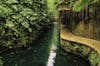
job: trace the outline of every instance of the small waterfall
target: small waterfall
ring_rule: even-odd
[[[58,34],[58,26],[57,28],[58,23],[57,22],[53,22],[54,27],[53,30],[53,35],[52,39],[51,44],[50,52],[47,64],[46,66],[54,66],[55,60],[57,54],[56,49],[57,51],[57,46],[58,40],[57,40],[59,35]]]

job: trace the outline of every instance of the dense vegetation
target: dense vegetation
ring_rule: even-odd
[[[32,41],[36,39],[42,31],[42,29],[50,26],[52,21],[52,18],[58,16],[58,12],[57,8],[58,6],[63,4],[67,6],[67,7],[71,7],[73,10],[73,11],[77,12],[81,12],[83,10],[88,7],[91,8],[89,12],[94,13],[94,9],[98,10],[99,12],[100,8],[100,4],[99,6],[100,0],[0,0],[0,46],[2,46],[9,47],[9,48],[25,46],[26,48],[26,45],[31,44],[32,44]],[[84,46],[78,45],[75,43],[69,43],[69,45],[65,46],[65,45],[61,48],[66,48],[65,51],[67,48],[67,52],[69,50],[71,52],[80,54],[86,58],[90,61],[91,65],[96,66],[99,61],[99,54],[98,56],[97,52],[91,50],[91,49]],[[1,58],[0,60],[0,66],[2,66],[2,63],[3,65]],[[75,16],[76,17],[75,19],[79,17],[77,16],[78,17]],[[82,34],[84,33],[81,30]],[[71,17],[72,19],[72,16],[68,16]],[[76,30],[75,29],[75,28],[72,29]],[[89,55],[88,57],[86,56]],[[72,26],[73,27],[73,23]],[[78,33],[79,35],[79,32]],[[66,42],[65,43],[66,45]]]
[[[56,17],[60,14],[58,14],[58,9],[57,8],[59,4],[60,0],[47,0],[47,2],[48,10],[47,8],[48,13],[54,17]]]
[[[100,40],[100,36],[99,38],[100,34],[99,35],[100,30],[100,26],[99,28],[100,21],[99,23],[100,19],[100,14],[99,16],[100,12],[100,3],[99,5],[100,1],[100,0],[85,0],[87,1],[83,0],[64,0],[64,3],[62,0],[62,4],[66,6],[66,8],[69,7],[67,8],[72,8],[68,11],[62,11],[60,15],[61,17],[62,23],[68,25],[66,27],[74,34],[78,36],[80,36],[93,39],[98,40]]]
[[[38,0],[40,1],[32,0],[23,0],[25,1],[19,0],[0,0],[0,32],[1,30],[0,37],[0,45],[9,47],[7,46],[13,47],[15,45],[24,45],[32,43],[32,39],[33,40],[38,36],[41,31],[42,27],[43,29],[44,27],[49,25],[50,23],[51,17],[50,19],[49,15],[57,16],[58,14],[57,7],[63,0],[55,0],[57,1],[51,0]],[[87,5],[94,2],[96,2],[99,0],[93,0],[91,3],[91,0],[78,0],[80,1],[72,0],[64,0],[64,2],[66,5],[73,7],[71,6],[75,6],[72,8],[76,11],[79,11]]]
[[[67,41],[65,40],[61,40],[61,46],[65,51],[79,55],[88,61],[90,61],[88,62],[92,65],[90,66],[97,66],[98,62],[100,61],[100,57],[98,53],[93,49],[87,46],[79,44],[72,42]]]
[[[72,7],[74,11],[79,12],[90,5],[94,5],[91,7],[94,8],[93,6],[95,5],[99,5],[100,0],[99,2],[99,0],[59,0],[59,4],[62,3],[64,4],[62,5],[66,5],[68,7]]]
[[[16,45],[22,45],[26,46],[26,44],[28,44],[32,43],[33,40],[37,38],[40,33],[42,29],[42,28],[47,27],[49,27],[50,23],[51,24],[50,20],[51,20],[48,14],[47,13],[47,9],[46,11],[47,7],[46,2],[45,0],[37,0],[39,1],[35,0],[0,0],[0,46],[12,47]]]
[[[61,22],[65,27],[66,25],[66,29],[70,31],[73,34],[77,36],[79,36],[92,39],[97,40],[99,41],[100,39],[100,25],[99,27],[100,23],[100,0],[63,0],[60,5],[63,6],[65,6],[67,8],[68,6],[69,10],[65,10],[65,11],[63,10],[60,12]],[[92,49],[89,47],[82,45],[81,45],[77,43],[71,42],[61,39],[61,47],[68,52],[69,52],[80,55],[81,56],[90,62],[91,66],[98,66],[98,64],[100,61],[100,54],[99,56],[98,52],[94,51],[94,49]]]

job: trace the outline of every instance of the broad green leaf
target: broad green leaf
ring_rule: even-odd
[[[28,28],[28,31],[31,32],[32,32],[32,28]]]
[[[12,14],[12,10],[9,8],[7,8],[9,7],[5,5],[0,3],[0,17],[9,16],[7,15]]]
[[[21,23],[22,25],[23,26],[26,28],[29,28],[29,23],[28,22],[25,22]]]
[[[16,0],[7,0],[6,3],[10,4],[14,3],[18,3],[18,1]]]
[[[0,59],[0,66],[3,66],[3,62],[1,58]]]
[[[10,28],[14,26],[14,23],[10,21],[8,21],[7,23],[6,21],[6,26],[8,26]]]

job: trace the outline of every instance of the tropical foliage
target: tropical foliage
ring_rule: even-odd
[[[0,0],[0,45],[8,47],[13,47],[15,45],[22,45],[26,46],[26,44],[28,44],[32,43],[32,42],[40,33],[42,29],[43,28],[51,24],[49,14],[48,16],[47,12],[46,8],[47,10],[46,1],[44,0],[37,0],[39,1],[35,0]]]

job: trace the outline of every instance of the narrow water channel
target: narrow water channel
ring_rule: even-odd
[[[54,66],[56,55],[58,54],[57,51],[58,50],[59,50],[60,43],[60,39],[59,35],[60,37],[59,32],[58,23],[57,22],[53,22],[52,37],[50,45],[51,44],[50,52],[47,64],[47,66]]]
[[[4,64],[2,65],[5,66],[50,66],[49,64],[51,62],[49,58],[53,56],[50,56],[50,52],[52,52],[52,50],[56,53],[53,58],[53,63],[55,64],[51,65],[52,66],[89,66],[89,63],[82,58],[77,56],[77,55],[72,54],[68,53],[67,53],[64,51],[59,48],[61,47],[57,47],[59,46],[59,42],[57,38],[58,38],[60,37],[56,35],[58,35],[57,31],[58,33],[57,27],[53,25],[54,26],[50,29],[45,29],[43,33],[39,36],[38,40],[35,41],[32,45],[33,46],[23,49],[16,49],[16,51],[6,53],[1,55],[3,57],[2,59]],[[55,43],[53,44],[57,45],[56,47],[52,44]],[[57,49],[52,49],[52,47],[53,47]]]

